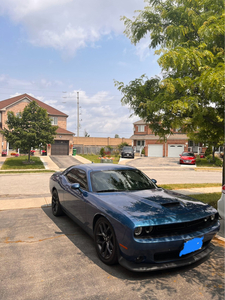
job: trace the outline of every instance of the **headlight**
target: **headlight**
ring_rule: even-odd
[[[134,234],[135,236],[139,236],[142,232],[142,227],[137,227],[136,229],[135,227]]]
[[[214,214],[210,216],[212,222],[213,221],[215,220],[215,214]]]

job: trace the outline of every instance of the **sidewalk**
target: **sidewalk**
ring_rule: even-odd
[[[51,206],[51,196],[49,193],[49,197],[39,197],[15,199],[0,200],[0,211],[4,210],[13,209],[18,209],[35,208],[39,208],[43,206]],[[185,195],[197,194],[212,193],[219,191],[220,193],[221,189],[220,187],[213,187],[209,188],[197,188],[178,190],[172,190],[175,192]]]

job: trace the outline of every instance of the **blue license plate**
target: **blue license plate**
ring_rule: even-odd
[[[202,248],[203,242],[204,237],[200,237],[202,238],[195,238],[188,241],[184,243],[183,249],[180,251],[179,256],[185,255],[198,250]]]

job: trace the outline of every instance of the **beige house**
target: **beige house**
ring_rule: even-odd
[[[73,141],[73,132],[67,131],[67,121],[68,115],[50,106],[31,96],[27,94],[23,94],[18,96],[7,99],[0,102],[0,129],[7,127],[6,123],[7,119],[7,115],[8,111],[12,111],[15,115],[23,111],[26,105],[28,105],[31,101],[35,101],[39,106],[47,110],[48,115],[52,122],[52,125],[58,125],[57,134],[54,140],[54,144],[49,144],[46,146],[47,150],[47,155],[72,155]],[[4,136],[0,133],[0,154],[5,149],[9,155],[11,149],[10,144],[5,140]]]

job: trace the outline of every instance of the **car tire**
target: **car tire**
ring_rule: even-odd
[[[98,256],[102,262],[108,265],[112,265],[118,263],[118,249],[116,237],[112,226],[106,218],[102,217],[97,220],[94,230],[94,236],[95,246]]]
[[[59,216],[63,215],[63,213],[59,199],[57,190],[54,190],[52,194],[52,212],[54,216]]]

